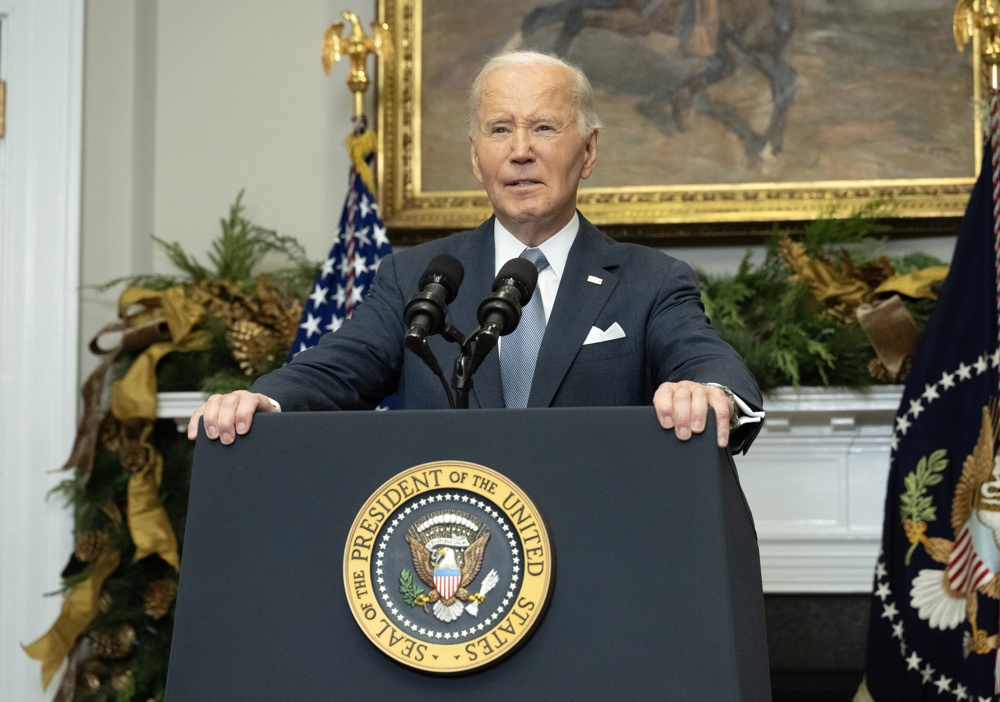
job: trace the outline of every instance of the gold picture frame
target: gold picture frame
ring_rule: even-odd
[[[591,221],[619,238],[738,237],[769,232],[776,222],[801,223],[834,211],[846,214],[876,199],[888,200],[902,231],[920,233],[949,232],[964,209],[976,174],[983,141],[973,104],[978,98],[978,46],[963,56],[955,52],[950,37],[950,11],[941,13],[940,27],[953,55],[934,58],[936,66],[907,64],[926,94],[888,106],[904,116],[875,118],[875,127],[859,119],[828,125],[819,134],[835,145],[856,133],[867,136],[868,153],[856,148],[864,164],[857,171],[878,176],[850,178],[855,169],[848,162],[844,177],[813,180],[769,178],[765,163],[756,173],[746,166],[741,182],[713,182],[714,173],[685,182],[641,182],[642,175],[623,186],[582,183],[577,206]],[[499,0],[378,0],[379,19],[389,23],[396,43],[393,60],[381,64],[378,76],[378,194],[382,215],[397,244],[415,243],[446,232],[475,227],[492,213],[488,199],[471,177],[464,112],[468,80],[484,59],[498,51],[519,28],[511,13],[542,2]],[[633,124],[647,124],[648,139],[667,140],[631,111],[637,99],[621,89],[613,108],[620,123],[614,147],[629,147],[640,161],[644,154],[633,142]],[[921,107],[950,99],[951,104],[933,126],[934,136],[924,144],[921,135],[899,135],[907,113],[923,118]],[[625,35],[605,29],[594,30],[590,45],[576,50],[585,59]],[[802,165],[796,173],[813,173],[808,164],[843,152],[838,148],[823,150],[799,143]],[[888,178],[879,173],[882,143],[898,142],[899,164]],[[470,187],[435,184],[427,176],[429,163],[440,176],[462,173]],[[584,65],[594,84],[596,97],[625,83],[623,78],[597,80]],[[865,85],[854,78],[842,81],[864,101]],[[811,67],[806,56],[796,70],[800,88]],[[891,44],[871,56],[887,62],[911,60],[887,58]],[[678,46],[665,32],[655,39],[669,50]],[[677,2],[708,2],[724,9],[727,0],[669,0]],[[628,43],[638,46],[649,37],[628,37]],[[730,134],[714,140],[732,142],[731,151],[738,145]],[[939,72],[944,87],[928,85]],[[719,124],[702,119],[701,124],[719,131]],[[448,123],[434,135],[428,130],[439,123]],[[605,150],[605,134],[602,130],[601,158]],[[917,177],[896,177],[912,170]],[[819,0],[786,0],[803,4]],[[876,66],[879,75],[888,69]]]

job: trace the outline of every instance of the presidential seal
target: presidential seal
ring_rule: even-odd
[[[418,465],[395,476],[379,488],[359,511],[350,531],[344,553],[344,579],[347,598],[355,619],[368,638],[389,657],[421,671],[444,674],[466,672],[495,663],[516,649],[539,622],[546,605],[553,580],[552,550],[547,531],[536,508],[519,487],[498,472],[472,463],[447,461]]]

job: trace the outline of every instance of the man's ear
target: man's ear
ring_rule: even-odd
[[[599,130],[593,129],[585,143],[584,148],[584,161],[581,173],[581,179],[587,179],[593,171],[596,162],[598,147],[598,140]]]
[[[482,173],[479,162],[475,141],[471,136],[470,138],[470,157],[474,174],[477,180],[481,185],[484,184]]]

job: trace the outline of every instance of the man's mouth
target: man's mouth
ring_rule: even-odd
[[[518,179],[520,180],[515,180],[508,183],[508,186],[513,187],[524,187],[539,184],[539,181],[528,179]]]

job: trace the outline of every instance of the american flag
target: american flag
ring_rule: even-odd
[[[323,334],[337,330],[362,301],[373,280],[380,262],[392,250],[371,186],[370,171],[366,162],[374,155],[374,132],[365,132],[363,119],[355,122],[355,131],[349,138],[349,150],[351,154],[350,185],[336,236],[328,256],[318,272],[303,313],[299,329],[291,348],[290,357],[316,345]]]
[[[882,549],[876,564],[870,611],[864,686],[855,700],[881,702],[996,702],[1000,611],[1000,521],[992,515],[1000,514],[1000,458],[994,431],[1000,357],[998,346],[997,273],[994,245],[994,196],[989,145],[957,239],[951,268],[915,356],[890,439],[891,453]]]

